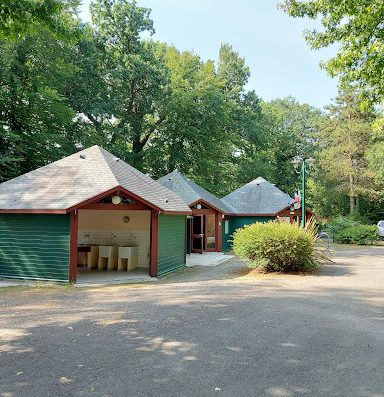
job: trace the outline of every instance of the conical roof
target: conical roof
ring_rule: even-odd
[[[191,205],[199,201],[202,201],[219,211],[226,214],[233,213],[232,208],[217,197],[176,170],[158,179],[157,181],[167,188],[171,190],[180,196],[186,204]]]
[[[190,213],[190,209],[179,196],[159,183],[113,155],[99,146],[95,145],[57,161],[0,184],[0,210],[52,210],[67,210],[112,189],[120,187],[138,197],[160,211],[165,212]]]
[[[290,196],[279,189],[274,185],[261,177],[259,177],[236,190],[223,198],[222,201],[233,208],[233,212],[240,215],[253,215],[257,216],[266,215],[273,216],[277,213],[291,204],[293,200]]]

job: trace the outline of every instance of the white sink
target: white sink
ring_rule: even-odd
[[[118,247],[118,254],[119,258],[129,259],[130,258],[139,256],[138,255],[139,248],[137,245],[133,245],[131,246],[122,246]]]
[[[116,246],[99,246],[99,257],[105,258],[116,257],[117,257],[118,249],[118,247]]]

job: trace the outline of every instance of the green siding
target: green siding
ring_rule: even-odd
[[[222,232],[222,241],[223,251],[230,251],[232,246],[231,241],[233,233],[238,229],[246,225],[252,224],[258,222],[267,222],[276,219],[275,217],[256,217],[239,216],[235,217],[232,217],[229,221],[228,234],[225,234],[225,229],[224,224],[225,220],[223,223]]]
[[[159,215],[158,255],[158,276],[162,275],[185,265],[185,247],[186,217],[182,215]]]
[[[69,215],[27,214],[0,214],[0,277],[63,281],[68,281],[69,255],[69,239],[70,219]]]

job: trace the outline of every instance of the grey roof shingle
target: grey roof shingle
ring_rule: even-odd
[[[283,192],[275,186],[261,177],[256,178],[256,179],[241,187],[235,191],[222,198],[222,201],[233,208],[235,214],[240,214],[269,215],[274,215],[291,204],[293,200],[289,195]]]
[[[37,169],[8,181],[0,184],[0,209],[7,210],[66,210],[100,194],[120,186],[158,208],[164,212],[180,212],[189,213],[190,209],[176,194],[148,176],[142,173],[97,145],[89,148]]]
[[[184,202],[190,205],[200,200],[202,200],[218,210],[224,213],[232,213],[233,211],[230,205],[225,204],[220,199],[185,176],[180,173],[180,172],[176,170],[158,179],[159,184],[160,183],[177,194],[182,198]]]

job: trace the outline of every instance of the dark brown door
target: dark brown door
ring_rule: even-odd
[[[203,215],[194,215],[192,221],[192,253],[203,253],[204,247],[204,231],[203,233],[204,228]]]

